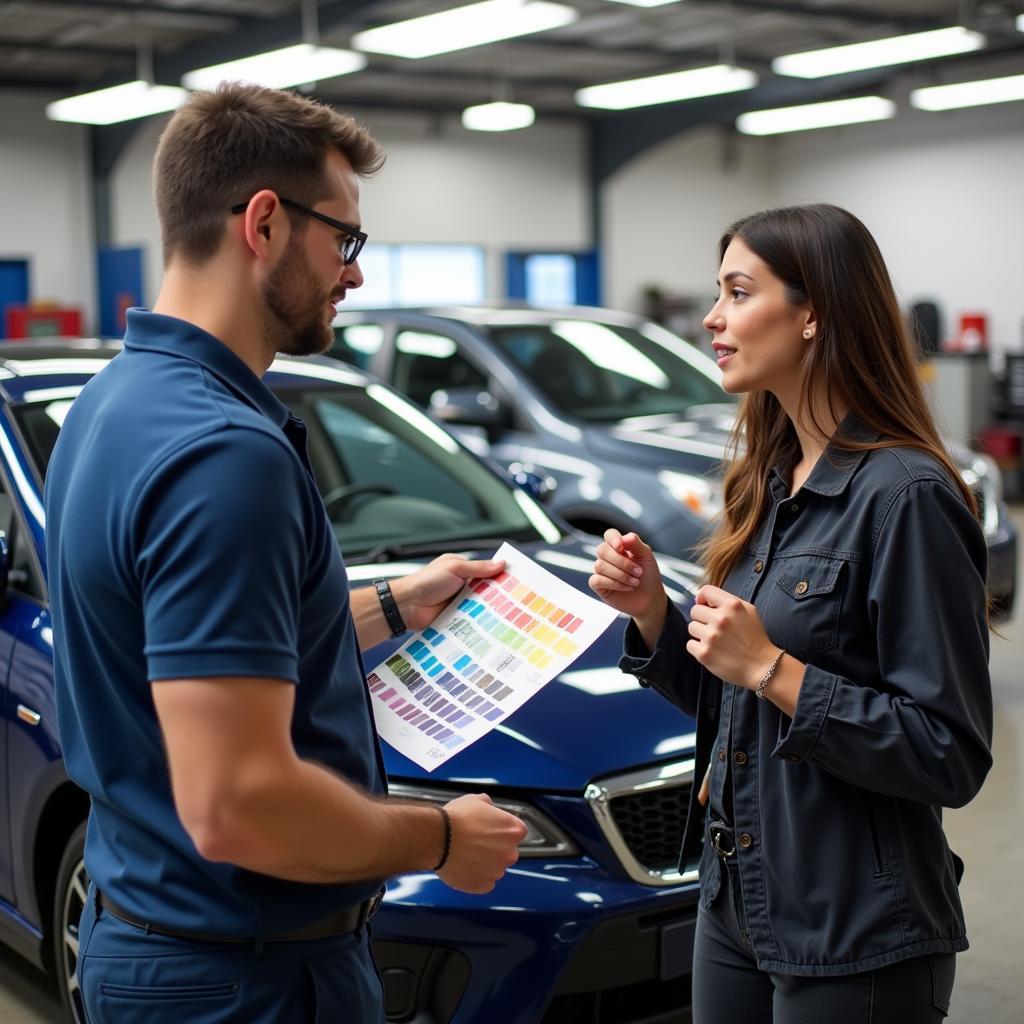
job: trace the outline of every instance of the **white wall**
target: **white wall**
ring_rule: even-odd
[[[361,185],[361,219],[373,242],[457,242],[484,245],[488,259],[488,289],[494,294],[504,294],[504,250],[519,248],[589,248],[590,240],[585,134],[574,122],[545,122],[519,132],[492,134],[465,131],[453,117],[437,121],[422,116],[355,112],[382,143],[389,157],[381,173]],[[115,244],[143,246],[147,302],[154,301],[160,278],[159,231],[152,200],[151,163],[164,118],[150,120],[132,140],[114,172],[112,230]]]
[[[808,132],[766,139],[740,139],[734,162],[723,165],[721,135],[706,128],[670,140],[635,159],[611,179],[603,191],[605,302],[610,305],[640,310],[643,286],[652,283],[675,293],[706,295],[714,278],[715,245],[722,230],[739,215],[770,205],[818,201],[836,202],[856,213],[876,236],[903,303],[932,298],[940,305],[947,333],[955,332],[961,312],[976,311],[987,313],[993,351],[1024,351],[1024,103],[935,114],[913,111],[902,102],[899,116],[890,122]]]
[[[159,137],[169,119],[169,114],[148,119],[139,126],[122,153],[110,177],[111,225],[111,245],[142,248],[143,290],[142,305],[149,307],[154,303],[159,289],[162,273],[159,227],[152,190],[152,162]]]
[[[601,200],[604,235],[602,249],[603,303],[614,308],[643,310],[643,290],[652,284],[667,294],[710,296],[715,292],[717,242],[724,228],[740,215],[773,204],[775,195],[767,153],[759,141],[728,136],[716,128],[701,128],[666,141],[626,165],[604,185]]]
[[[862,219],[878,240],[901,298],[906,304],[929,298],[939,303],[947,336],[957,332],[961,312],[987,313],[990,344],[995,352],[1024,351],[1024,103],[932,114],[904,109],[895,121],[787,136],[774,150],[772,173],[781,202],[831,201],[848,208]]]
[[[88,331],[96,329],[95,257],[92,239],[92,200],[89,183],[91,179],[86,130],[78,126],[51,122],[45,119],[45,104],[58,97],[41,93],[4,91],[0,109],[0,259],[29,259],[30,299],[80,307],[83,311],[83,328]]]

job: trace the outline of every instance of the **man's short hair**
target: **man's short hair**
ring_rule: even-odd
[[[230,208],[265,188],[310,207],[332,193],[324,164],[331,148],[342,153],[360,178],[378,171],[384,161],[383,150],[367,129],[352,118],[318,102],[293,93],[234,82],[224,84],[215,90],[195,92],[174,115],[159,139],[154,168],[154,190],[161,228],[164,265],[174,256],[197,266],[211,258],[219,247]]]

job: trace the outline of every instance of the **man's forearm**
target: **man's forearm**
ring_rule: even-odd
[[[436,808],[427,805],[394,803],[370,798],[320,765],[298,760],[291,769],[269,778],[240,783],[238,789],[219,806],[216,819],[193,836],[201,854],[211,860],[229,862],[256,872],[293,881],[316,883],[339,883],[382,878],[405,871],[430,871],[440,858],[444,841],[444,822]]]
[[[354,622],[359,648],[364,651],[390,638],[391,630],[383,613],[379,598],[373,585],[352,590],[350,597],[350,607]],[[393,594],[396,583],[392,582]]]

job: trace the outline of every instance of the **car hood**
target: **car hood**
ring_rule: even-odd
[[[692,719],[618,669],[625,618],[620,616],[572,666],[542,689],[489,734],[429,773],[382,742],[386,767],[392,781],[475,784],[496,788],[581,792],[590,780],[651,763],[668,760],[693,751],[695,726]],[[597,541],[576,535],[556,544],[520,544],[518,548],[566,583],[586,594]],[[686,600],[696,587],[692,567],[678,559],[660,558],[667,586],[676,600]],[[416,567],[413,563],[396,566],[349,567],[354,583],[370,568],[375,579],[389,569],[404,573]],[[366,667],[370,671],[399,645],[386,643],[366,653]],[[493,552],[471,551],[469,557],[489,557]]]
[[[630,460],[653,466],[663,466],[683,463],[688,469],[703,473],[713,471],[724,458],[735,416],[735,407],[726,403],[692,408],[685,418],[674,415],[635,417],[611,424],[594,424],[587,427],[587,443],[595,455],[622,458],[624,448],[628,450]]]

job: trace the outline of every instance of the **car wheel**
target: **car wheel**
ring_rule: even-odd
[[[79,922],[86,903],[89,881],[83,858],[87,823],[82,822],[70,836],[61,860],[55,889],[53,935],[57,979],[61,1000],[68,1020],[78,1024],[87,1024],[77,976],[79,941]]]

